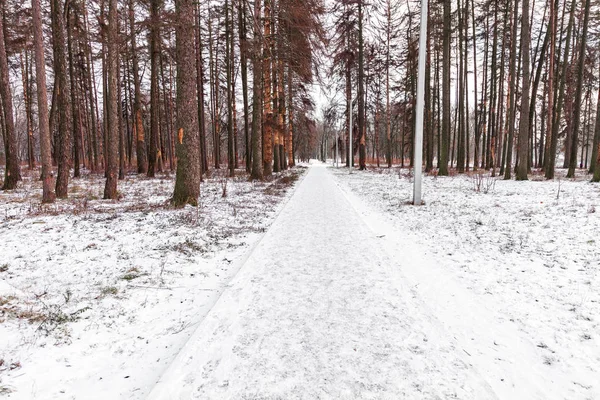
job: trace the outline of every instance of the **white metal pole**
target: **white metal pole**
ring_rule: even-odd
[[[426,46],[427,38],[428,0],[421,0],[421,21],[419,43],[418,85],[417,90],[416,119],[416,127],[414,159],[414,182],[413,205],[422,205],[421,187],[422,183],[422,159],[423,137],[424,104],[425,86]]]

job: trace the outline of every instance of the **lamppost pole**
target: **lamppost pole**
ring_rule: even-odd
[[[422,169],[423,135],[424,104],[425,86],[425,76],[426,52],[428,12],[428,0],[421,0],[421,18],[419,44],[418,77],[416,113],[416,130],[415,141],[414,164],[414,182],[413,205],[422,205]]]

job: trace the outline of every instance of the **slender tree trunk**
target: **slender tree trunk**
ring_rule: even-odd
[[[473,170],[477,170],[479,159],[479,146],[480,136],[479,115],[478,92],[477,47],[476,32],[475,9],[475,5],[474,0],[471,0],[471,8],[472,30],[473,54],[474,88],[474,97],[475,101],[474,108],[474,147]]]
[[[255,1],[254,8],[254,15],[253,62],[253,106],[252,129],[251,146],[252,144],[252,164],[251,179],[256,180],[263,180],[263,174],[260,143],[261,137],[261,114],[261,79],[263,73],[262,68],[262,39],[260,33],[260,27],[259,23],[261,16],[261,1]]]
[[[107,33],[107,48],[108,52],[107,57],[108,101],[106,106],[107,110],[107,147],[106,145],[107,177],[104,192],[104,199],[109,199],[116,200],[118,197],[117,187],[119,164],[119,138],[120,134],[119,130],[118,99],[118,24],[118,4],[117,0],[109,0],[108,32]]]
[[[554,87],[555,65],[555,60],[557,21],[557,11],[558,1],[550,0],[550,14],[548,31],[550,34],[550,56],[548,70],[548,96],[546,132],[542,132],[542,136],[546,134],[545,148],[543,166],[544,170],[547,176],[549,168],[548,162],[551,145],[551,140],[553,127],[554,113]]]
[[[523,0],[522,8],[521,31],[521,46],[522,68],[523,73],[522,78],[522,89],[519,130],[518,151],[518,164],[516,174],[516,180],[528,180],[528,161],[529,127],[530,87],[530,49],[529,6],[529,0]]]
[[[590,166],[589,173],[594,173],[596,168],[599,151],[600,143],[600,91],[598,91],[597,106],[595,124],[593,143],[592,148],[592,152],[590,162]]]
[[[585,62],[587,51],[587,37],[589,21],[590,7],[590,0],[585,0],[584,9],[584,17],[582,33],[580,41],[579,58],[575,98],[574,123],[571,146],[571,156],[569,162],[568,178],[574,178],[577,165],[578,135],[579,131],[581,115],[583,87],[583,77],[585,70]]]
[[[510,78],[507,111],[508,114],[506,124],[507,128],[506,159],[504,171],[504,179],[507,180],[511,179],[512,175],[512,151],[514,139],[516,108],[515,100],[517,88],[517,71],[516,71],[518,19],[518,0],[515,0],[514,4],[512,25],[511,32],[511,42],[509,74]]]
[[[600,182],[600,90],[598,96],[596,117],[594,138],[592,152],[592,157],[590,165],[590,171],[593,175],[592,182]]]
[[[233,123],[234,123],[233,108],[233,104],[235,100],[233,94],[233,77],[231,51],[233,44],[233,24],[230,20],[230,15],[232,14],[229,0],[225,0],[225,10],[226,52],[226,69],[227,91],[227,122],[228,144],[228,161],[229,177],[235,177],[235,157]]]
[[[23,98],[25,106],[25,112],[27,131],[27,147],[28,169],[31,170],[35,169],[34,141],[33,136],[33,119],[31,103],[30,82],[30,73],[29,62],[27,52],[25,52],[25,61],[23,58],[23,54],[20,54],[21,73],[22,77],[23,91]]]
[[[199,5],[198,3],[195,8],[196,16],[196,27],[195,31],[196,45],[196,59],[198,104],[198,120],[200,128],[200,140],[201,162],[201,174],[203,175],[208,169],[208,155],[206,137],[206,123],[204,103],[205,96],[204,85],[204,65],[201,42],[202,38],[201,31],[202,31],[200,21],[201,23]]]
[[[81,175],[80,169],[81,159],[80,161],[81,149],[80,112],[79,104],[77,96],[77,85],[75,72],[73,44],[74,38],[73,25],[75,16],[72,4],[69,3],[67,17],[66,15],[67,35],[68,59],[69,67],[70,85],[71,89],[70,93],[73,139],[74,148],[73,149],[73,156],[74,178],[79,178]]]
[[[246,10],[246,1],[240,0],[238,3],[238,23],[240,55],[240,68],[241,72],[242,86],[244,125],[245,156],[246,166],[246,171],[250,174],[252,163],[252,156],[250,139],[249,120],[249,107],[248,84],[248,73],[247,48],[248,44],[247,39]]]
[[[288,92],[287,109],[288,111],[287,140],[288,163],[289,167],[295,166],[294,151],[294,146],[295,144],[293,136],[294,132],[293,128],[294,124],[294,117],[293,94],[293,73],[292,69],[288,65],[288,73],[287,78],[288,82],[287,86]]]
[[[272,106],[271,85],[272,87],[271,74],[272,50],[273,50],[271,32],[271,0],[264,0],[264,16],[263,20],[264,31],[264,35],[263,72],[263,128],[263,172],[266,177],[272,174],[273,155],[272,110]]]
[[[6,7],[5,0],[0,3],[2,13],[0,16],[0,91],[4,120],[5,147],[6,163],[4,184],[1,190],[11,190],[17,188],[17,181],[21,180],[17,146],[16,134],[13,116],[13,106],[12,95],[10,91],[9,72],[8,61],[6,49],[6,39],[4,35],[4,12]]]
[[[570,51],[570,45],[574,20],[574,16],[576,4],[576,0],[572,0],[569,20],[567,28],[567,33],[565,43],[564,59],[562,65],[561,77],[558,92],[558,98],[556,104],[556,114],[552,123],[552,127],[551,142],[549,152],[547,155],[546,179],[553,179],[555,174],[556,155],[557,149],[559,128],[564,100],[564,91],[568,69],[568,59]]]
[[[130,37],[132,52],[132,66],[134,86],[134,94],[133,111],[134,123],[133,123],[136,145],[137,169],[139,174],[146,174],[148,171],[148,158],[145,139],[145,135],[142,111],[141,96],[138,55],[137,47],[135,19],[134,0],[129,0],[129,20],[131,32]]]
[[[159,121],[160,115],[158,77],[159,73],[160,53],[159,47],[160,35],[160,30],[159,26],[160,20],[160,16],[161,0],[151,0],[150,7],[150,62],[151,60],[150,95],[150,145],[148,155],[148,177],[154,177],[158,166],[160,154],[160,132]]]
[[[363,0],[359,0],[358,3],[358,53],[358,114],[359,156],[359,170],[366,170],[366,132],[365,109],[365,93],[364,52],[363,23]]]
[[[440,157],[439,175],[446,176],[449,174],[448,167],[448,162],[450,139],[451,120],[450,97],[450,74],[451,56],[450,51],[452,30],[451,32],[451,0],[444,0],[443,5],[443,75],[442,80],[443,90],[443,111],[442,134]]]
[[[46,82],[45,59],[41,13],[40,0],[32,0],[32,10],[36,75],[37,97],[40,139],[41,158],[42,168],[41,176],[43,187],[42,203],[52,203],[55,199],[53,176],[52,168],[51,145],[49,125],[48,103]]]

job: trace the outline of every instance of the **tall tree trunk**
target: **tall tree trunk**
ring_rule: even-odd
[[[450,51],[452,30],[451,32],[451,0],[444,0],[443,7],[443,75],[442,80],[443,90],[443,112],[442,135],[440,154],[440,158],[439,175],[446,176],[449,174],[448,167],[448,163],[450,139],[451,120],[450,99],[450,72],[451,58]]]
[[[542,132],[542,137],[545,133],[546,137],[543,165],[545,173],[548,174],[548,161],[551,145],[551,141],[553,126],[554,114],[554,85],[556,49],[557,13],[558,0],[550,0],[550,14],[548,31],[550,34],[550,56],[548,70],[548,91],[546,132]]]
[[[600,143],[600,91],[598,91],[597,106],[595,124],[593,143],[592,148],[592,152],[591,156],[589,173],[594,173],[596,168],[599,151]]]
[[[233,110],[233,104],[235,100],[233,94],[233,70],[231,52],[233,45],[233,31],[232,33],[233,23],[229,20],[233,17],[230,17],[232,13],[229,0],[225,0],[225,13],[226,53],[225,51],[226,67],[227,93],[227,122],[228,144],[228,161],[229,177],[235,177],[235,150],[233,126],[234,121]]]
[[[136,146],[137,168],[139,174],[146,174],[148,171],[148,159],[142,111],[140,82],[138,54],[136,36],[135,14],[134,5],[134,0],[129,0],[129,9],[130,37],[132,52],[132,66],[134,86],[134,93],[133,112],[134,124],[133,122]]]
[[[198,120],[200,128],[201,174],[204,174],[208,169],[208,160],[206,136],[206,124],[204,102],[205,97],[204,86],[204,66],[201,42],[202,38],[201,33],[200,15],[199,4],[197,4],[195,8],[196,16],[196,27],[195,31],[196,47],[196,61],[197,77],[198,109]]]
[[[506,154],[506,159],[504,171],[504,179],[507,180],[511,179],[512,175],[512,153],[514,138],[516,111],[516,103],[515,99],[517,90],[517,71],[516,71],[518,19],[518,0],[515,0],[513,10],[513,16],[511,32],[511,41],[509,74],[510,78],[507,111],[507,119],[506,123],[507,131]]]
[[[600,90],[598,96],[597,109],[596,116],[595,131],[593,144],[591,164],[590,165],[590,170],[593,174],[592,182],[600,182]]]
[[[546,178],[549,179],[553,179],[555,174],[556,154],[557,150],[559,129],[564,100],[564,92],[569,64],[568,59],[570,52],[570,45],[574,20],[574,16],[576,5],[576,0],[572,0],[569,20],[567,28],[564,56],[560,78],[560,82],[558,92],[558,98],[556,104],[556,114],[552,123],[552,130],[550,148],[547,155]]]
[[[247,48],[248,44],[247,39],[246,6],[246,1],[240,0],[238,3],[238,26],[240,55],[240,64],[242,84],[243,107],[244,123],[245,158],[246,164],[246,171],[250,174],[252,163],[252,155],[250,139],[249,122],[249,108],[248,85],[248,71]]]
[[[574,124],[572,136],[571,151],[571,156],[569,162],[568,178],[574,178],[577,165],[578,135],[580,124],[582,103],[583,87],[583,78],[585,66],[585,62],[587,51],[587,37],[589,21],[590,7],[590,0],[585,0],[584,9],[584,16],[583,27],[580,41],[579,58],[575,98],[574,120]]]
[[[107,118],[107,143],[106,150],[107,174],[104,192],[104,199],[109,199],[116,200],[118,196],[117,187],[119,164],[119,136],[118,93],[118,11],[117,0],[109,0],[108,30],[107,35],[107,48],[108,52],[107,56],[108,102],[106,106],[107,110],[106,114]]]
[[[200,167],[200,151],[197,100],[197,77],[195,49],[194,20],[194,0],[176,0],[176,16],[177,20],[176,31],[177,83],[177,135],[176,150],[178,158],[175,188],[172,201],[175,206],[182,206],[188,204],[197,206],[200,189],[201,172]]]
[[[365,88],[364,59],[363,16],[363,0],[358,0],[358,80],[358,119],[359,163],[359,170],[366,170],[366,132],[365,109]]]
[[[522,68],[523,73],[522,78],[522,89],[519,130],[518,151],[518,164],[516,174],[516,180],[528,180],[528,163],[529,125],[530,89],[530,41],[529,0],[523,0],[522,8],[521,31],[521,46]]]
[[[255,1],[254,8],[254,16],[253,59],[253,107],[251,144],[252,148],[252,162],[251,179],[256,180],[263,180],[263,172],[260,143],[261,139],[261,117],[262,113],[261,108],[261,80],[263,75],[262,66],[262,41],[259,22],[261,17],[261,1]]]
[[[288,155],[288,166],[291,167],[295,166],[294,152],[294,148],[295,144],[293,136],[294,132],[293,128],[294,124],[294,116],[293,93],[293,73],[292,68],[288,65],[287,85],[288,95],[287,106],[288,114],[287,137],[287,143],[286,143]]]
[[[263,172],[266,177],[272,175],[273,153],[272,122],[273,117],[272,106],[271,74],[272,52],[273,48],[272,44],[273,40],[271,36],[271,0],[264,0],[264,16],[263,20],[264,34],[263,73],[263,144]]]
[[[2,190],[11,190],[16,188],[18,182],[21,178],[20,173],[15,126],[13,116],[13,106],[12,95],[10,91],[9,72],[8,61],[6,49],[6,39],[4,35],[4,15],[6,5],[4,0],[0,4],[1,5],[0,24],[0,92],[4,119],[5,147],[6,163],[4,184]]]
[[[20,56],[21,72],[22,76],[23,92],[23,98],[25,106],[25,112],[27,131],[27,147],[28,169],[31,170],[35,169],[34,141],[33,136],[33,123],[31,91],[29,62],[27,54],[25,50],[25,61],[22,53]]]
[[[92,61],[92,47],[88,29],[89,26],[87,8],[84,1],[84,29],[86,33],[85,44],[85,62],[87,74],[88,94],[88,100],[90,108],[91,131],[90,134],[92,143],[93,161],[91,170],[98,171],[100,167],[100,153],[101,151],[98,139],[100,135],[99,118],[97,96],[96,83],[94,69],[94,65]]]
[[[159,51],[160,31],[160,16],[161,0],[151,0],[150,7],[150,50],[151,72],[150,82],[151,86],[150,91],[150,98],[151,103],[150,108],[150,146],[148,154],[148,177],[154,177],[158,166],[159,158],[161,157],[160,146],[160,130],[159,121],[160,115],[159,94],[159,85],[158,81],[159,77],[160,49]]]
[[[51,0],[52,8],[51,12],[52,18],[52,32],[53,36],[54,64],[55,83],[57,94],[57,107],[59,140],[58,149],[58,172],[56,184],[56,197],[65,199],[68,195],[68,183],[70,171],[71,139],[72,135],[70,123],[70,114],[69,97],[70,89],[68,85],[67,75],[65,26],[64,5],[61,0]]]
[[[32,9],[36,74],[37,97],[40,139],[41,158],[42,168],[41,175],[43,188],[42,203],[52,203],[55,199],[54,186],[52,168],[51,145],[49,125],[48,100],[47,95],[44,46],[41,13],[40,0],[32,0]]]
[[[81,174],[80,170],[81,140],[79,104],[77,96],[77,82],[75,72],[73,43],[74,39],[73,25],[74,23],[73,19],[77,17],[74,14],[73,5],[69,3],[66,19],[67,33],[67,40],[68,56],[70,83],[71,90],[70,93],[73,139],[74,148],[73,149],[73,156],[74,178],[79,178]]]
[[[473,168],[475,171],[478,167],[479,157],[479,144],[480,138],[479,113],[478,90],[477,49],[476,31],[475,10],[475,5],[474,0],[471,0],[471,8],[472,30],[473,54],[474,87],[474,98],[475,102],[474,107],[474,149]]]

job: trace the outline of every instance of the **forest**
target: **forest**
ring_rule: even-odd
[[[385,0],[365,3],[359,0],[319,1],[203,1],[199,2],[58,0],[25,2],[4,0],[0,51],[3,151],[0,155],[5,163],[3,190],[17,188],[22,169],[32,170],[40,164],[45,203],[68,196],[68,183],[86,173],[105,173],[105,198],[116,199],[118,180],[133,172],[151,177],[163,170],[178,171],[174,203],[193,203],[202,177],[213,169],[225,168],[232,177],[238,168],[258,180],[294,165],[295,160],[335,151],[349,165],[350,148],[361,170],[369,164],[411,167],[413,160],[419,17],[420,2]],[[540,171],[551,180],[557,167],[568,168],[568,176],[573,178],[576,169],[587,169],[598,182],[600,172],[596,172],[600,129],[598,90],[598,11],[591,1],[464,1],[431,1],[428,12],[424,158],[425,169],[446,176],[451,168],[460,173],[478,169],[523,181],[532,172]],[[325,95],[327,104],[315,105]],[[353,143],[349,144],[351,120]]]
[[[587,0],[0,0],[0,216],[0,395],[13,399],[342,399],[600,399],[600,249],[598,245],[600,189],[600,1]]]

